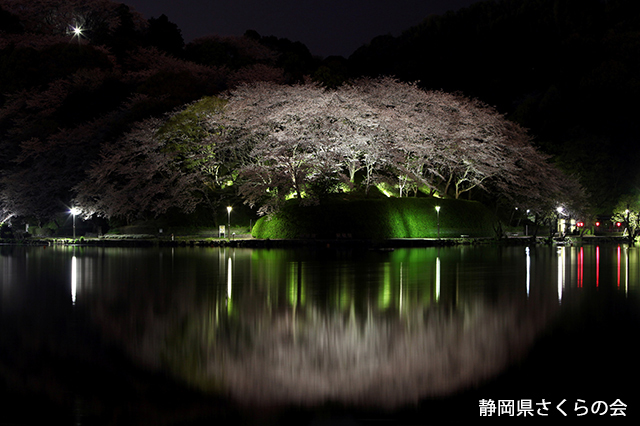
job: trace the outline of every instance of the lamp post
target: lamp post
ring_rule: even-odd
[[[230,206],[227,207],[228,217],[228,231],[227,229],[228,236],[229,241],[230,239],[231,234],[230,219],[230,214],[232,210],[232,207]]]
[[[559,237],[563,237],[563,229],[562,229],[560,216],[562,215],[564,211],[563,207],[559,206],[556,210],[557,212],[557,226],[558,235]]]
[[[442,208],[438,205],[439,206],[435,206],[435,207],[437,214],[437,234],[439,240],[440,238],[440,227],[439,216],[440,208]]]
[[[76,219],[75,221],[76,215],[80,213],[79,209],[78,209],[74,207],[70,211],[71,215],[72,213],[73,221],[73,238],[75,241],[76,237]]]

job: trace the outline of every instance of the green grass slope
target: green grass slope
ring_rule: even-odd
[[[288,202],[278,213],[259,219],[252,230],[253,237],[265,239],[330,238],[346,235],[356,239],[427,238],[434,238],[438,237],[436,205],[440,205],[440,236],[444,238],[465,235],[473,237],[490,237],[495,235],[494,226],[498,221],[497,217],[479,202],[431,198],[386,198],[384,199],[367,199],[344,201],[333,201],[314,206],[300,206],[297,201]]]

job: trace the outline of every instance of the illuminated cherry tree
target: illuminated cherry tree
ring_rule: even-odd
[[[529,199],[531,204],[552,198],[563,192],[561,174],[533,147],[530,137],[524,129],[509,121],[491,107],[460,95],[421,90],[416,84],[402,83],[390,78],[362,79],[330,91],[314,84],[285,86],[269,83],[244,85],[231,92],[223,116],[217,118],[243,136],[233,141],[252,147],[248,163],[239,168],[243,179],[240,191],[248,203],[269,206],[267,200],[294,197],[312,201],[323,193],[361,187],[366,194],[371,186],[385,182],[391,184],[399,197],[418,190],[456,198],[474,191],[496,193],[510,200]],[[536,176],[548,176],[546,181],[538,180]]]
[[[167,212],[171,207],[187,212],[193,211],[199,201],[197,189],[201,187],[197,172],[186,173],[182,168],[183,164],[176,152],[167,148],[156,135],[161,125],[161,121],[157,119],[150,119],[143,122],[116,142],[105,146],[101,153],[101,161],[88,171],[88,177],[76,187],[78,195],[74,201],[75,205],[83,206],[84,214],[89,215],[96,214],[100,216],[125,218],[129,220],[145,217],[150,214],[154,216]]]
[[[213,193],[233,187],[246,203],[265,213],[278,209],[284,200],[295,197],[305,203],[318,203],[329,194],[357,190],[366,196],[374,185],[390,189],[399,197],[420,191],[454,198],[481,191],[487,196],[542,212],[561,202],[566,206],[578,199],[581,191],[575,180],[565,176],[535,149],[527,132],[486,105],[459,95],[423,91],[415,85],[384,78],[359,80],[336,89],[327,89],[315,84],[286,85],[264,82],[241,85],[224,96],[225,100],[210,98],[195,103],[155,124],[146,124],[102,153],[102,159],[89,174],[87,182],[77,187],[82,200],[89,202],[103,215],[129,215],[137,211],[161,212],[171,204],[188,212]],[[142,185],[112,186],[117,182],[132,180],[146,183]],[[139,167],[128,163],[130,155],[144,160]],[[162,193],[162,186],[172,187]]]
[[[336,191],[344,185],[351,186],[359,169],[366,170],[365,184],[367,188],[375,182],[375,175],[383,163],[382,141],[376,134],[377,123],[370,118],[372,109],[357,99],[349,99],[349,93],[329,92],[315,84],[284,86],[267,83],[242,86],[232,92],[224,113],[224,119],[231,128],[242,128],[245,143],[254,144],[250,162],[239,170],[244,182],[239,190],[250,205],[264,203],[265,194],[269,194],[268,199],[282,200],[290,196],[315,200],[324,193]]]

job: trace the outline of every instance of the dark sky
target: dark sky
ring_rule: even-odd
[[[314,55],[324,56],[335,55],[349,56],[353,51],[376,36],[387,34],[398,35],[404,30],[419,23],[430,14],[439,14],[467,6],[480,0],[179,0],[122,0],[149,19],[164,14],[179,27],[186,42],[201,36],[214,34],[223,35],[242,35],[249,28],[264,36],[272,35],[304,43]]]

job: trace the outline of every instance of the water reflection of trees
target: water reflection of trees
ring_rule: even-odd
[[[452,292],[450,283],[443,283],[443,289],[437,289],[436,274],[439,257],[428,258],[430,265],[376,259],[354,266],[340,260],[313,267],[313,261],[302,261],[290,252],[275,254],[278,259],[264,259],[265,252],[239,255],[229,251],[220,254],[221,258],[211,263],[213,282],[204,285],[196,279],[179,282],[140,282],[134,286],[113,284],[87,295],[92,315],[108,336],[124,345],[133,357],[151,367],[168,370],[181,379],[199,388],[227,393],[242,401],[260,403],[315,403],[330,399],[348,402],[377,403],[395,405],[410,402],[429,395],[443,395],[477,383],[496,374],[525,352],[537,334],[546,324],[556,305],[542,302],[553,299],[534,296],[528,298],[510,295],[490,300],[471,294]],[[361,286],[358,280],[372,281]],[[440,292],[451,296],[440,298]]]
[[[415,401],[424,396],[445,394],[487,378],[504,368],[514,355],[520,355],[544,321],[544,316],[529,317],[515,305],[499,311],[489,309],[487,304],[466,305],[463,309],[444,309],[434,308],[413,311],[403,318],[371,315],[358,319],[336,313],[330,314],[311,308],[298,316],[286,311],[264,322],[243,325],[244,344],[235,351],[229,350],[230,345],[222,344],[215,355],[206,359],[205,371],[208,376],[223,377],[226,385],[235,396],[258,402],[317,402],[324,399],[335,399],[353,402],[395,404]]]

